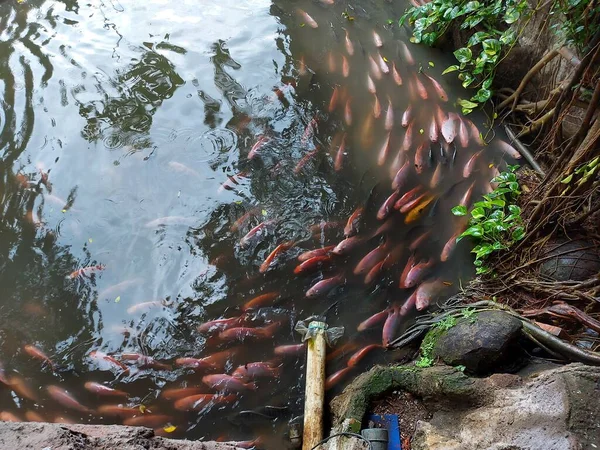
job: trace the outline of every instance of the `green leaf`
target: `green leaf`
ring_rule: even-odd
[[[463,99],[459,99],[459,100],[457,103],[464,108],[468,108],[472,109],[477,107],[479,105],[476,103],[472,102],[468,100]]]
[[[475,79],[473,75],[469,73],[464,73],[464,76],[462,86],[465,88],[472,84]]]
[[[479,101],[477,102],[483,103],[487,101],[491,96],[491,91],[487,89],[483,88],[482,88],[480,89],[479,89],[476,95],[472,97],[472,100]]]
[[[515,228],[515,229],[512,233],[512,239],[516,241],[522,240],[525,236],[525,232],[524,227],[518,226],[520,227]]]
[[[456,72],[458,70],[458,66],[449,66],[451,67],[447,67],[442,73],[442,75],[446,75],[448,73],[452,72]]]
[[[467,208],[464,206],[460,205],[453,207],[451,211],[453,215],[458,216],[465,216],[467,213]]]
[[[512,7],[511,8],[507,8],[507,9],[504,15],[504,20],[506,23],[511,24],[515,22],[519,19],[520,15],[520,14],[516,8]]]
[[[499,54],[501,50],[501,46],[500,42],[496,39],[487,39],[482,42],[483,50],[487,55],[492,56]]]
[[[509,205],[508,208],[510,214],[518,215],[521,213],[521,209],[519,206],[515,205]]]
[[[461,236],[468,236],[479,237],[483,236],[483,229],[480,225],[476,225],[469,228],[462,233]]]
[[[469,47],[476,45],[482,42],[482,41],[490,36],[490,34],[486,32],[481,31],[473,34],[469,39],[467,45]]]
[[[507,45],[511,45],[515,42],[516,38],[516,33],[513,29],[509,29],[505,31],[504,31],[500,37],[499,40],[502,44]]]
[[[488,78],[482,82],[482,88],[487,89],[489,89],[492,83],[493,79],[492,78]]]
[[[479,1],[469,1],[464,7],[462,11],[464,13],[469,13],[475,11],[481,7],[481,5]]]
[[[484,208],[480,207],[476,207],[478,208],[474,208],[471,212],[472,217],[477,220],[478,219],[484,218],[486,216]]]
[[[572,181],[573,177],[573,174],[571,174],[562,180],[561,181],[562,184],[568,184]]]
[[[454,55],[459,62],[462,63],[466,63],[472,60],[472,53],[470,49],[465,47],[464,47],[454,51]]]

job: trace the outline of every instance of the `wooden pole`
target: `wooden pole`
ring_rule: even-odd
[[[313,332],[313,336],[308,340],[307,351],[306,378],[303,441],[302,450],[310,450],[319,442],[323,439],[323,419],[326,349],[326,324],[323,322],[314,321],[309,324],[309,333]]]

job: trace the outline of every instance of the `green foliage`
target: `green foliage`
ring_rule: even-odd
[[[560,16],[551,27],[566,43],[567,45],[575,47],[579,52],[583,51],[593,36],[595,32],[600,26],[600,3],[587,0],[555,0],[552,5],[551,15]]]
[[[486,102],[492,95],[491,87],[497,66],[503,55],[516,43],[517,31],[513,25],[528,9],[527,0],[433,0],[425,5],[410,8],[400,19],[400,26],[407,20],[413,25],[412,42],[433,45],[448,29],[455,21],[460,22],[460,28],[464,30],[474,30],[465,47],[457,49],[454,55],[459,64],[448,67],[442,74],[458,72],[458,77],[462,82],[463,87],[477,88],[477,92],[468,100],[464,99],[459,101],[463,114],[468,114],[480,104]]]
[[[462,309],[461,312],[462,317],[467,318],[473,318],[476,313],[476,309],[467,307],[467,308]]]
[[[437,327],[442,330],[446,331],[455,326],[456,324],[456,318],[453,316],[449,316],[444,319],[436,323],[436,327]]]
[[[455,369],[459,371],[464,373],[465,369],[466,371],[466,366],[462,365],[458,365],[454,367],[456,368]]]
[[[559,194],[562,196],[568,193],[574,187],[578,187],[583,184],[588,182],[593,177],[597,170],[600,166],[600,157],[596,157],[591,161],[582,165],[576,169],[573,173],[571,173],[562,179],[561,183],[566,185],[565,189]]]
[[[509,166],[508,170],[492,180],[498,186],[489,194],[483,196],[483,200],[474,204],[470,213],[469,226],[457,239],[458,241],[467,236],[472,237],[476,244],[472,251],[476,256],[474,263],[477,274],[487,273],[490,269],[483,264],[485,259],[493,252],[510,248],[514,243],[524,238],[525,232],[521,215],[521,209],[514,203],[521,193],[515,172],[517,166]],[[452,209],[453,215],[462,216],[467,215],[467,209],[462,206],[457,206]]]
[[[425,356],[421,356],[415,363],[415,366],[422,368],[430,367],[432,366],[434,362],[433,358]]]

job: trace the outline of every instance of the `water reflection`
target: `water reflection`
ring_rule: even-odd
[[[503,159],[492,149],[472,163],[472,176],[462,170],[481,147],[475,140],[448,148],[426,144],[434,113],[451,113],[454,107],[418,93],[417,82],[429,83],[416,65],[411,67],[399,43],[406,33],[382,24],[399,15],[402,5],[326,6],[311,2],[230,1],[202,9],[197,4],[148,2],[123,5],[56,3],[1,5],[6,27],[0,43],[3,95],[0,175],[0,268],[3,365],[0,409],[30,421],[35,412],[45,420],[144,424],[170,436],[196,438],[263,439],[260,446],[282,449],[286,424],[302,413],[303,353],[293,327],[298,319],[325,313],[330,324],[346,326],[344,340],[329,354],[328,374],[337,373],[335,390],[370,364],[398,357],[381,349],[383,320],[394,319],[383,331],[383,342],[409,324],[408,316],[398,320],[398,309],[416,292],[401,273],[414,257],[428,275],[421,280],[450,294],[469,273],[466,247],[458,248],[446,264],[439,255],[460,223],[449,219],[449,209],[461,200],[469,185],[473,196],[484,193],[491,169]],[[406,165],[405,190],[415,189],[428,202],[415,214],[384,211],[388,221],[377,217],[381,204],[393,194],[391,166]],[[356,234],[356,252],[326,257],[312,269],[299,268],[298,257],[308,251],[338,244],[346,234]],[[368,91],[369,58],[380,54],[383,65],[394,63],[406,81],[402,85],[390,74],[376,80],[376,95]],[[422,68],[430,60],[442,68],[444,55],[411,47]],[[414,142],[405,143],[408,132],[400,117],[413,104]],[[320,26],[312,29],[296,8],[302,7]],[[110,399],[94,382],[122,391]],[[315,296],[315,286],[332,288],[328,295]],[[382,36],[382,49],[372,40],[374,28]],[[62,388],[85,407],[74,408]],[[362,208],[348,227],[344,230],[348,216]],[[439,71],[429,68],[426,73],[439,79]],[[346,32],[355,47],[350,55]]]

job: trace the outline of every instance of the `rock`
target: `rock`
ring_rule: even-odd
[[[592,242],[580,239],[573,240],[569,240],[565,238],[560,238],[551,241],[546,245],[542,253],[542,257],[555,256],[546,260],[540,264],[539,269],[541,275],[548,278],[558,281],[582,281],[594,276],[600,271],[600,256],[597,251],[597,247]]]
[[[471,450],[485,449],[502,450],[575,450],[600,447],[600,430],[597,425],[600,418],[600,404],[596,401],[600,379],[600,368],[573,364],[537,374],[534,378],[525,379],[519,387],[495,389],[489,398],[490,402],[479,407],[465,410],[442,410],[435,412],[430,422],[418,422],[411,446],[412,450],[448,450],[452,449]]]
[[[169,439],[155,436],[154,431],[148,428],[113,425],[98,425],[37,423],[33,422],[26,423],[0,422],[0,449],[39,450],[45,449],[58,450],[151,450],[234,450],[238,447],[225,443],[207,442]]]
[[[414,450],[574,450],[600,447],[600,404],[597,400],[600,388],[600,367],[573,364],[565,366],[531,365],[518,374],[495,374],[486,378],[471,378],[449,366],[437,366],[421,369],[412,366],[376,367],[359,377],[331,402],[333,418],[333,431],[344,431],[349,422],[362,421],[372,399],[388,390],[403,390],[422,398],[427,410],[433,413],[431,421],[419,421],[410,447]]]
[[[520,334],[521,322],[508,314],[501,311],[484,311],[470,318],[464,318],[459,320],[456,325],[440,335],[435,345],[433,355],[440,358],[447,364],[453,366],[464,365],[469,372],[481,374],[488,373],[505,363],[509,357],[514,360],[515,344]]]

